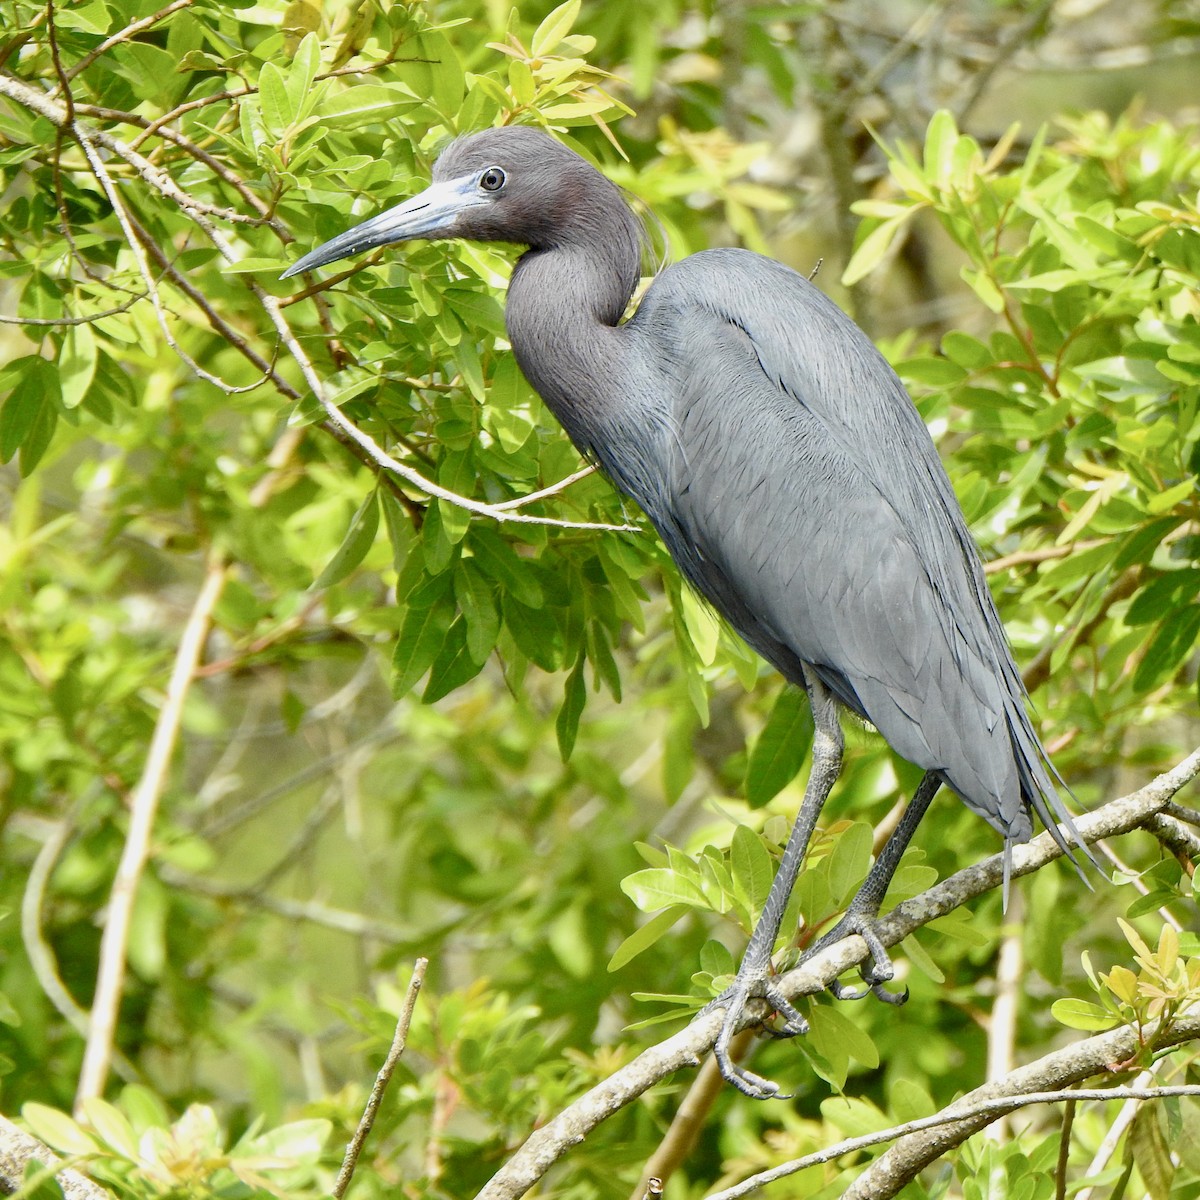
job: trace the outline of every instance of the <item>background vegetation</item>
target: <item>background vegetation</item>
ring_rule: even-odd
[[[507,249],[439,243],[380,253],[299,288],[276,277],[300,252],[423,186],[437,150],[452,134],[504,121],[549,125],[655,212],[674,256],[732,241],[787,259],[851,309],[897,365],[945,453],[1056,762],[1086,809],[1139,786],[1194,746],[1200,575],[1200,137],[1194,105],[1200,18],[1178,5],[597,3],[282,1],[4,0],[0,58],[0,459],[0,773],[0,1106],[121,1196],[326,1194],[420,954],[431,960],[406,1054],[353,1186],[357,1195],[471,1196],[534,1128],[663,1034],[649,1018],[682,1020],[733,962],[761,891],[762,862],[785,836],[806,751],[802,704],[687,594],[639,515],[585,466],[519,376],[502,338]],[[907,1008],[814,1001],[811,1039],[758,1047],[755,1067],[798,1093],[789,1103],[711,1094],[668,1183],[669,1197],[699,1196],[842,1138],[930,1113],[986,1080],[1116,1022],[1186,1021],[1199,989],[1193,830],[1169,814],[1155,830],[1112,841],[1117,884],[1088,887],[1060,865],[1027,878],[1006,918],[994,891],[899,951]],[[908,1184],[905,1196],[1200,1195],[1200,1104],[1178,1100],[1024,1110],[999,1141],[979,1136]],[[915,778],[869,731],[849,729],[847,768],[801,892],[806,942],[850,892]],[[682,1071],[617,1113],[551,1172],[544,1195],[640,1196],[639,1178],[694,1077]],[[997,849],[988,827],[942,796],[897,882],[908,895]],[[1173,1052],[1141,1053],[1092,1083],[1197,1083],[1195,1036]],[[876,1151],[846,1156],[775,1185],[772,1195],[841,1196]]]

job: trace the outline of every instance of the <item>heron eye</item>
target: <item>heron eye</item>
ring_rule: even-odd
[[[504,187],[506,180],[505,172],[498,167],[492,167],[485,170],[480,178],[479,185],[484,191],[495,192],[500,190]]]

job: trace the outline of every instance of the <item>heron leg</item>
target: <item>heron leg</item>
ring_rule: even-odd
[[[897,993],[886,989],[883,985],[894,977],[894,967],[878,932],[879,910],[901,858],[940,785],[940,779],[930,771],[922,779],[899,823],[889,838],[841,920],[806,952],[800,962],[806,961],[823,949],[855,933],[862,937],[868,948],[869,958],[859,971],[870,992],[888,1003],[899,1005],[907,1000],[907,989]],[[835,981],[829,988],[838,999],[859,999],[869,993],[855,991]]]
[[[804,861],[808,844],[823,806],[841,770],[843,742],[836,701],[815,675],[805,670],[805,680],[815,724],[811,769],[802,804],[792,829],[777,872],[732,984],[703,1010],[724,1009],[724,1020],[713,1051],[723,1077],[746,1095],[760,1099],[780,1097],[778,1085],[739,1066],[731,1057],[730,1046],[734,1035],[746,1024],[745,1011],[750,1000],[763,998],[784,1020],[775,1032],[782,1037],[806,1033],[809,1025],[801,1013],[771,982],[772,954],[789,898]]]

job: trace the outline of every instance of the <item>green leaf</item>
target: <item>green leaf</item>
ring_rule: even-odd
[[[654,915],[622,942],[610,959],[607,965],[608,971],[615,972],[647,949],[651,947],[690,910],[688,906],[671,906]]]
[[[529,439],[534,430],[534,420],[529,407],[530,395],[528,386],[521,375],[515,359],[510,353],[501,357],[495,366],[492,377],[489,402],[484,410],[483,419],[485,427],[495,436],[506,453],[513,454],[520,450]]]
[[[514,97],[518,104],[525,107],[530,107],[534,104],[535,96],[535,87],[533,77],[528,64],[520,59],[511,59],[508,64],[508,81]]]
[[[353,516],[342,544],[313,584],[314,590],[322,590],[330,587],[346,578],[363,560],[373,545],[379,523],[378,488],[369,493]]]
[[[554,52],[574,25],[580,12],[581,0],[567,0],[550,12],[542,21],[533,34],[530,45],[530,51],[533,58],[541,58]]]
[[[1073,998],[1062,998],[1052,1003],[1051,1010],[1053,1017],[1066,1027],[1087,1031],[1103,1031],[1113,1028],[1118,1022],[1108,1010],[1094,1003]]]
[[[500,628],[500,615],[496,600],[494,587],[471,558],[459,560],[455,571],[454,586],[457,603],[467,625],[467,647],[474,661],[482,665],[495,647]]]
[[[311,103],[313,99],[312,92],[321,61],[320,40],[315,32],[308,32],[301,40],[284,79],[292,111],[299,117],[304,113],[306,105]]]
[[[868,1069],[873,1069],[879,1065],[878,1051],[871,1037],[852,1020],[844,1009],[829,1004],[815,1005],[810,1015],[813,1037],[821,1051],[826,1054],[831,1043],[835,1041],[842,1051]]]
[[[1134,1161],[1145,1185],[1151,1200],[1169,1200],[1176,1169],[1169,1147],[1163,1134],[1157,1105],[1147,1104],[1139,1107],[1130,1129],[1129,1143]]]
[[[44,397],[36,412],[34,420],[21,446],[19,458],[21,474],[26,477],[32,473],[51,444],[58,420],[56,396]]]
[[[1134,598],[1125,617],[1126,624],[1136,626],[1159,620],[1178,609],[1190,599],[1200,593],[1200,568],[1183,568],[1164,573],[1146,585]]]
[[[639,909],[649,912],[668,907],[681,905],[708,910],[709,904],[697,880],[686,876],[673,869],[648,868],[633,873],[622,880],[621,888]]]
[[[153,982],[161,979],[167,956],[167,924],[169,916],[169,899],[163,887],[153,875],[147,875],[140,881],[132,913],[129,936],[129,953],[130,963],[144,980]]]
[[[913,966],[934,982],[940,984],[945,982],[945,974],[914,935],[903,939],[902,945],[903,949]]]
[[[332,1122],[322,1118],[310,1118],[292,1122],[258,1133],[239,1142],[230,1153],[233,1160],[244,1157],[252,1159],[264,1156],[295,1164],[306,1163],[315,1163],[320,1156],[332,1132]]]
[[[430,667],[442,645],[453,616],[453,606],[447,598],[436,598],[418,606],[411,601],[403,621],[393,656],[393,693],[398,697],[406,693]]]
[[[993,312],[998,314],[1004,311],[1005,303],[1003,295],[990,275],[983,271],[965,265],[960,272],[961,277],[974,292],[979,299]]]
[[[436,31],[427,31],[408,42],[405,48],[406,66],[405,72],[407,81],[416,95],[430,98],[441,116],[453,118],[462,104],[465,85],[463,69],[457,52],[443,33]]]
[[[381,122],[408,110],[421,101],[407,86],[396,83],[358,83],[354,87],[330,95],[321,105],[319,115],[324,125],[353,129]]]
[[[468,499],[476,481],[476,472],[473,453],[470,448],[459,450],[447,450],[439,465],[437,481],[439,485],[458,496]],[[453,546],[462,540],[471,524],[472,513],[462,506],[446,500],[437,499],[443,534]]]
[[[64,6],[62,12],[55,12],[55,24],[61,28],[74,29],[91,35],[105,35],[112,25],[112,16],[102,0],[86,0],[82,2]]]
[[[691,588],[685,587],[679,591],[681,615],[691,643],[701,664],[708,666],[714,663],[719,642],[720,628],[719,619],[707,601],[694,592]]]
[[[461,615],[452,622],[429,670],[429,677],[422,695],[422,702],[428,704],[436,702],[477,675],[482,667],[474,661],[467,647],[466,624]]]
[[[764,727],[749,756],[745,786],[747,801],[753,809],[764,806],[795,777],[803,763],[811,745],[814,726],[807,697],[801,689],[788,686],[780,692]]]
[[[934,387],[950,387],[962,382],[967,378],[967,372],[961,365],[946,358],[925,357],[906,360],[900,365],[899,372],[904,379]]]
[[[832,1096],[822,1101],[820,1105],[822,1116],[832,1125],[848,1137],[857,1137],[879,1132],[890,1127],[892,1123],[878,1107],[869,1101],[852,1097]]]
[[[472,527],[468,545],[481,569],[521,603],[531,608],[540,608],[544,601],[544,594],[535,572],[527,561],[520,558],[496,531],[477,524]]]
[[[757,915],[761,910],[771,886],[775,870],[774,864],[760,837],[748,827],[738,825],[733,835],[730,852],[731,877],[735,888],[748,904],[751,915]]]
[[[113,1150],[131,1162],[139,1162],[139,1150],[138,1139],[126,1116],[112,1105],[97,1097],[84,1099],[83,1110],[88,1123],[98,1136]]]
[[[67,1114],[35,1102],[25,1103],[21,1110],[22,1117],[34,1135],[55,1150],[67,1155],[89,1156],[97,1153],[100,1147],[98,1142]]]
[[[864,878],[869,868],[873,838],[871,827],[864,822],[854,822],[837,837],[828,861],[829,886],[835,903],[844,904]]]
[[[866,235],[854,251],[843,272],[842,281],[844,286],[849,287],[863,279],[879,264],[890,250],[905,223],[919,210],[915,207],[900,216],[890,218],[881,222]]]
[[[1146,511],[1156,516],[1169,511],[1196,493],[1196,479],[1189,478],[1148,499],[1146,503]]]
[[[570,759],[577,735],[579,722],[586,703],[586,688],[584,676],[585,655],[581,652],[574,667],[569,674],[564,689],[564,697],[556,719],[556,732],[560,755],[564,763]]]
[[[1171,676],[1187,659],[1200,634],[1200,605],[1192,604],[1173,613],[1165,619],[1156,632],[1134,674],[1133,687],[1138,694],[1150,691]]]
[[[63,406],[67,409],[73,409],[82,402],[90,387],[96,371],[98,356],[96,341],[89,324],[80,324],[66,328],[58,361]]]
[[[960,138],[953,113],[942,108],[933,114],[926,131],[923,160],[926,177],[937,183],[939,187],[948,187],[952,181],[952,168],[956,148]]]
[[[519,649],[534,663],[544,670],[550,672],[558,670],[563,664],[564,649],[562,639],[553,615],[541,608],[535,609],[523,604],[511,595],[504,595],[501,600],[504,624]]]
[[[259,96],[262,115],[267,128],[275,137],[280,137],[292,123],[296,115],[297,110],[293,108],[283,75],[273,63],[268,62],[263,64],[259,77]]]
[[[23,451],[21,463],[23,474],[28,474],[47,446],[57,418],[56,409],[60,399],[58,374],[52,364],[39,356],[31,355],[10,364],[5,373],[8,378],[16,377],[15,385],[0,409],[0,461],[8,462],[18,450],[30,445],[32,449],[28,462]]]

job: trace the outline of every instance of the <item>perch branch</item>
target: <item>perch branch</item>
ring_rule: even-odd
[[[478,1193],[477,1200],[512,1200],[524,1194],[573,1146],[583,1141],[592,1129],[673,1072],[685,1066],[696,1066],[711,1048],[724,1018],[721,1009],[699,1015],[687,1027],[647,1050],[584,1095],[530,1135],[524,1144]],[[885,946],[893,946],[916,929],[1001,885],[1003,874],[1002,855],[997,854],[946,879],[920,895],[903,902],[881,919],[879,933]],[[1076,826],[1086,843],[1136,830],[1164,808],[1184,785],[1200,774],[1199,749],[1141,789],[1076,819]],[[791,1000],[825,990],[831,981],[867,958],[867,947],[856,934],[834,944],[808,962],[775,980],[780,991]],[[1020,876],[1037,871],[1063,854],[1048,832],[1013,850],[1013,875]],[[767,1014],[762,1004],[748,1007],[746,1026],[762,1020]]]

